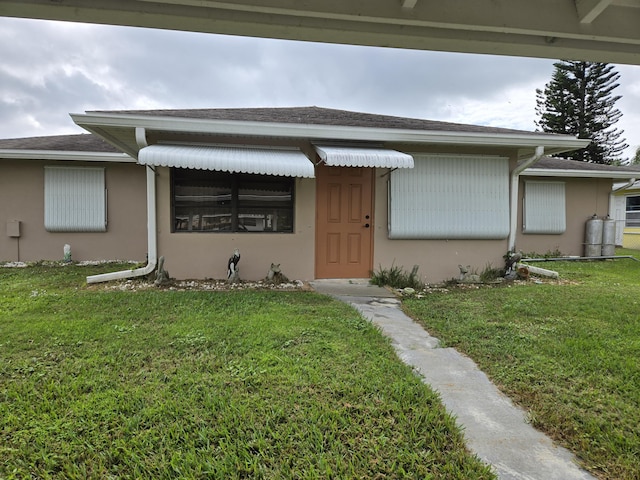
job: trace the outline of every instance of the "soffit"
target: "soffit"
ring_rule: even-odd
[[[322,42],[432,50],[598,61],[616,63],[640,64],[640,0],[371,0],[358,2],[339,0],[310,0],[303,2],[292,0],[239,0],[232,2],[205,0],[69,0],[53,2],[49,0],[7,0],[0,3],[0,16],[7,16],[146,27],[201,32]]]

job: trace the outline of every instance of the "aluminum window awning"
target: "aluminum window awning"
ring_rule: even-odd
[[[314,166],[302,152],[296,149],[277,149],[254,147],[228,146],[207,146],[154,144],[140,149],[138,156],[138,163],[144,165],[220,171],[236,173],[246,173],[295,177],[314,178]]]
[[[321,160],[328,166],[370,167],[385,168],[414,168],[414,160],[411,155],[389,149],[371,148],[362,148],[335,146],[313,145]]]

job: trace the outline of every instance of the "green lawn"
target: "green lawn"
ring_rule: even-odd
[[[461,433],[434,393],[396,358],[388,341],[347,305],[310,292],[121,291],[86,287],[84,276],[118,268],[111,265],[91,267],[67,266],[16,268],[0,268],[0,478],[397,478],[494,479],[488,467],[466,451]]]
[[[404,301],[405,310],[445,343],[469,355],[506,393],[527,410],[534,425],[552,436],[577,454],[586,467],[603,479],[640,479],[640,262],[621,259],[610,261],[536,263],[535,265],[558,271],[565,282],[506,286],[430,293],[421,299]],[[640,252],[620,251],[619,254],[635,254],[640,259]]]

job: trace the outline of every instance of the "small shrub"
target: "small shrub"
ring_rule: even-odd
[[[403,267],[393,265],[388,269],[384,269],[380,266],[379,270],[372,273],[370,283],[380,286],[388,286],[394,288],[405,288],[409,287],[418,290],[424,289],[424,284],[417,275],[418,265],[414,265],[411,272],[406,272]]]
[[[490,264],[487,264],[484,269],[479,275],[481,283],[489,283],[494,281],[504,276],[506,270],[494,267]]]

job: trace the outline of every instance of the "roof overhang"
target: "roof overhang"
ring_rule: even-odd
[[[625,179],[640,178],[640,172],[627,172],[608,170],[600,170],[596,171],[569,169],[546,169],[533,167],[525,170],[519,175],[524,176],[547,177],[560,177],[583,178],[595,178],[618,179]]]
[[[586,147],[591,141],[568,136],[534,132],[512,133],[486,133],[451,131],[438,131],[327,125],[196,119],[115,113],[89,112],[83,114],[70,114],[76,124],[101,137],[117,148],[137,158],[139,147],[136,141],[135,128],[144,128],[148,132],[165,132],[184,133],[217,136],[235,136],[267,139],[276,138],[295,140],[306,140],[317,143],[330,141],[388,143],[412,145],[438,145],[507,148],[518,149],[520,156],[525,157],[533,152],[539,146],[543,146],[545,154],[553,155]]]
[[[429,50],[582,60],[615,63],[640,64],[640,2],[636,0],[471,0],[428,1],[424,0],[368,0],[364,2],[309,0],[302,2],[279,0],[237,0],[233,2],[208,0],[5,0],[0,3],[0,15],[5,16],[132,26],[282,39]]]
[[[295,149],[277,149],[252,147],[192,145],[179,145],[157,144],[141,148],[138,157],[138,163],[145,165],[195,169],[267,175],[309,178],[314,178],[314,166],[303,153]]]
[[[64,161],[106,162],[127,163],[136,163],[135,159],[128,155],[123,153],[109,152],[89,152],[69,151],[47,150],[11,149],[0,149],[0,159],[37,160]]]

